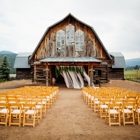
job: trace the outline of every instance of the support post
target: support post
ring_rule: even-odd
[[[49,67],[50,69],[49,68],[50,72],[50,83],[52,86],[53,81],[52,83],[52,66]]]
[[[46,67],[46,86],[50,85],[49,84],[49,80],[48,73],[49,73],[48,64]]]
[[[95,70],[94,71],[93,66],[91,66],[90,70],[89,68],[90,76],[90,86],[93,86],[93,73]]]
[[[34,81],[36,84],[36,65],[34,65]]]

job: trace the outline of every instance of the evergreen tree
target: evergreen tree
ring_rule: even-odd
[[[8,60],[6,56],[4,56],[0,69],[0,78],[2,79],[9,80],[10,69],[9,66]]]
[[[138,70],[139,68],[139,66],[137,64],[135,67],[135,70]]]

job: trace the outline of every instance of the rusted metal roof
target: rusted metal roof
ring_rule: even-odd
[[[102,61],[92,57],[48,57],[50,58],[45,58],[39,61],[42,62],[98,62],[98,63],[102,62]]]
[[[14,68],[30,68],[30,64],[29,66],[28,61],[29,56],[33,53],[30,52],[26,52],[28,53],[20,53],[16,56],[14,64]]]

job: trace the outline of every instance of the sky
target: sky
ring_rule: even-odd
[[[140,0],[0,0],[0,51],[4,50],[11,51],[16,53],[23,52],[33,52],[44,33],[48,27],[62,19],[70,13],[80,20],[89,25],[93,27],[108,52],[120,52],[124,55],[125,59],[140,58]]]

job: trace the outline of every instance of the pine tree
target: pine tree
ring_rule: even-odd
[[[137,64],[134,69],[137,70],[139,69],[139,66]]]
[[[9,64],[8,60],[6,56],[4,56],[0,69],[0,78],[2,79],[9,80],[9,76],[10,72]]]

